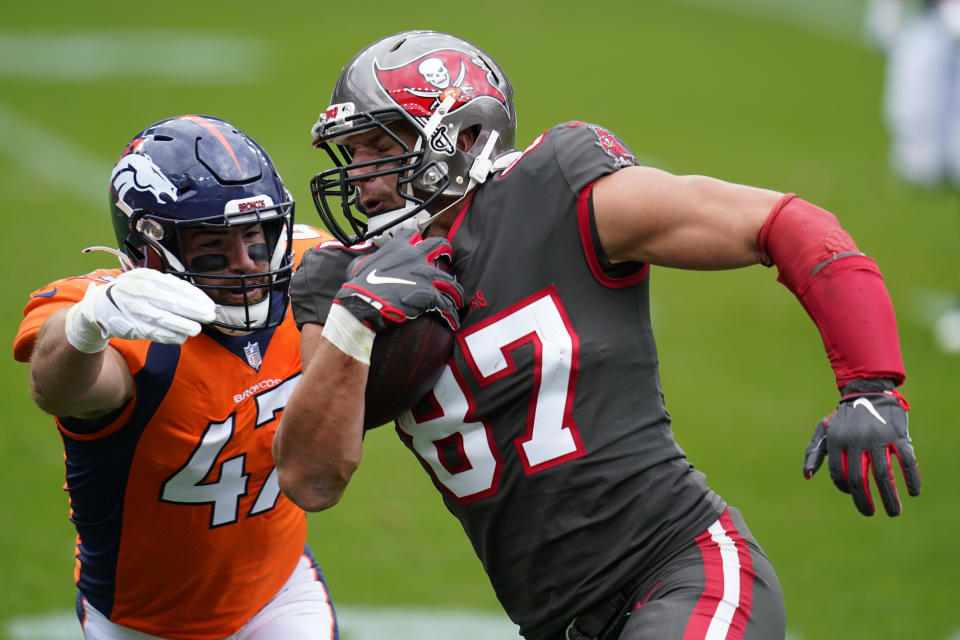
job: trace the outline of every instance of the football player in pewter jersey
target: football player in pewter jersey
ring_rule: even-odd
[[[832,214],[795,196],[700,176],[678,176],[638,164],[633,153],[610,129],[585,122],[560,123],[538,137],[522,152],[513,151],[516,121],[512,88],[504,72],[488,54],[456,36],[424,31],[399,32],[366,47],[345,66],[314,129],[315,145],[330,153],[335,166],[312,179],[314,199],[323,220],[340,241],[307,251],[290,289],[296,324],[302,326],[305,381],[293,392],[273,445],[281,489],[307,511],[335,505],[361,458],[364,387],[375,332],[396,318],[398,308],[407,318],[433,308],[447,309],[462,293],[419,267],[431,253],[452,251],[452,270],[463,293],[457,306],[460,325],[452,358],[431,393],[397,421],[397,433],[433,478],[445,504],[464,526],[503,607],[528,639],[659,639],[727,638],[767,640],[785,637],[784,602],[774,569],[738,511],[709,489],[703,475],[688,463],[671,430],[659,381],[656,347],[649,322],[650,265],[702,270],[777,265],[780,281],[797,296],[820,331],[841,393],[838,407],[818,425],[805,453],[803,472],[809,477],[826,457],[836,487],[850,494],[861,513],[871,515],[876,510],[869,479],[873,477],[884,509],[896,516],[901,508],[890,466],[897,458],[912,496],[922,488],[908,433],[906,402],[896,389],[905,373],[890,299],[875,261],[862,252]]]
[[[128,143],[109,177],[110,208],[119,248],[122,269],[104,269],[54,282],[33,293],[14,344],[15,359],[30,363],[31,389],[38,407],[55,416],[64,444],[71,517],[77,529],[77,612],[87,640],[145,639],[330,640],[339,637],[334,611],[323,577],[306,544],[306,514],[280,493],[270,448],[280,414],[301,373],[300,337],[287,306],[290,277],[303,250],[329,237],[318,229],[294,224],[294,203],[269,157],[255,141],[223,120],[205,116],[181,116],[151,124]]]

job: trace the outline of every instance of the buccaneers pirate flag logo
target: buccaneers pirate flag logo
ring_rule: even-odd
[[[449,112],[455,111],[471,100],[482,99],[494,99],[507,111],[506,98],[497,87],[491,71],[483,60],[460,51],[450,49],[434,51],[400,67],[389,69],[382,68],[375,63],[375,75],[381,86],[395,102],[413,117],[427,119],[436,109],[442,100],[452,93],[457,97]],[[449,146],[449,153],[453,152],[452,144],[446,143],[444,147]]]

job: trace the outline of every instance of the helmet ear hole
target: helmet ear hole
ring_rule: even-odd
[[[145,247],[143,266],[160,271],[164,271],[164,261],[156,250],[151,247]]]
[[[465,151],[469,151],[477,145],[482,129],[482,125],[476,124],[462,130],[458,136],[458,149]]]

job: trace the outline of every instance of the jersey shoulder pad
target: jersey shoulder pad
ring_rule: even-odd
[[[507,164],[496,176],[501,181],[511,174],[520,175],[524,174],[536,176],[540,179],[558,169],[560,174],[574,193],[579,193],[582,188],[600,177],[624,167],[638,164],[635,156],[629,148],[619,137],[602,127],[580,121],[572,121],[554,126],[537,137],[524,151],[504,158]]]
[[[292,236],[295,266],[298,265],[304,252],[309,249],[316,246],[333,240],[332,236],[327,232],[319,228],[304,224],[298,223],[293,224],[293,232]]]
[[[567,180],[574,191],[578,192],[586,185],[600,177],[624,167],[638,164],[635,156],[626,143],[609,130],[598,125],[582,122],[569,122],[553,127],[546,135],[551,140],[555,156]]]

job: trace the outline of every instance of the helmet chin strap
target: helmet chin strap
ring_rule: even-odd
[[[468,174],[470,178],[466,191],[468,192],[480,184],[484,183],[493,170],[494,164],[492,157],[495,145],[500,136],[498,131],[493,129],[480,154],[478,154],[470,168]]]
[[[399,232],[412,229],[421,231],[423,221],[431,217],[428,211],[422,210],[409,218],[386,229],[381,233],[370,238],[378,248]],[[376,215],[368,222],[370,231],[375,232],[414,209],[417,205],[409,201],[405,201],[404,205],[400,208]]]
[[[266,295],[263,300],[253,304],[245,305],[229,305],[215,304],[215,321],[236,326],[245,326],[249,320],[250,329],[235,329],[219,326],[214,323],[213,327],[229,335],[245,335],[255,330],[265,324],[270,308],[270,295]]]
[[[442,120],[453,106],[458,98],[460,94],[459,90],[448,89],[444,92],[445,94],[442,100],[434,112],[423,126],[423,132],[424,140],[430,141],[438,128]],[[418,148],[420,142],[418,141]]]

